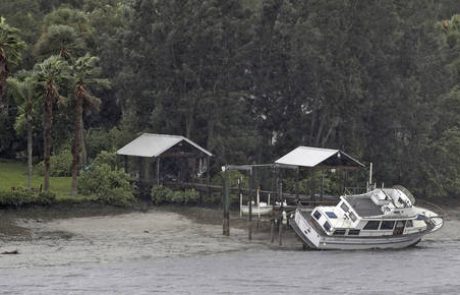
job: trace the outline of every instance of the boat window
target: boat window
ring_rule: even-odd
[[[328,217],[333,219],[337,218],[336,214],[335,213],[331,211],[327,211],[326,214]]]
[[[396,222],[396,228],[404,228],[405,224],[405,221],[400,220]]]
[[[411,220],[407,220],[406,224],[406,228],[411,227],[413,227],[413,221]]]
[[[348,235],[359,235],[360,231],[359,229],[351,229],[348,231]]]
[[[380,221],[368,221],[366,225],[365,225],[363,229],[366,230],[378,230],[380,223]]]
[[[350,212],[349,215],[350,218],[354,223],[357,219],[356,215],[352,212]]]
[[[383,230],[392,230],[394,228],[395,222],[396,221],[382,221],[382,223],[380,229]]]
[[[326,231],[330,231],[331,227],[329,223],[326,221],[323,225],[326,230]]]
[[[344,229],[336,229],[333,234],[334,235],[345,235],[346,230]]]
[[[319,220],[321,216],[321,213],[319,211],[315,211],[313,214],[313,215],[315,218],[315,219]]]
[[[342,201],[341,208],[344,212],[348,212],[349,211],[349,207],[343,202]]]

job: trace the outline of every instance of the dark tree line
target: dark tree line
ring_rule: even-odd
[[[130,0],[41,1],[21,0],[17,1],[0,1],[0,12],[10,26],[19,29],[18,34],[27,44],[19,64],[10,66],[12,74],[24,81],[35,65],[51,55],[59,55],[74,66],[77,59],[89,54],[99,59],[100,77],[109,79],[111,88],[93,88],[94,96],[101,99],[100,113],[82,107],[82,99],[66,107],[68,111],[58,111],[52,133],[54,150],[75,138],[77,149],[85,148],[84,137],[91,146],[91,135],[98,130],[110,134],[117,130],[120,144],[142,132],[182,134],[206,147],[216,155],[216,163],[237,163],[270,162],[298,145],[340,148],[364,161],[374,163],[376,178],[388,184],[400,183],[424,196],[456,196],[460,191],[460,90],[459,86],[460,56],[460,5],[453,1],[419,0],[415,1],[301,0]],[[3,111],[0,132],[0,156],[11,157],[26,147],[22,134],[13,128],[19,112],[16,102],[10,99],[7,113]],[[67,83],[59,88],[63,96],[76,96],[78,89]],[[38,150],[44,129],[42,125],[35,123],[34,135]],[[66,130],[86,130],[71,136]],[[77,113],[83,117],[82,121],[75,117]]]

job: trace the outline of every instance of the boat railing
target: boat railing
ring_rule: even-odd
[[[440,206],[426,200],[422,199],[417,199],[418,204],[417,206],[423,207],[428,209],[432,209],[434,211],[443,213],[441,215],[445,217],[449,216],[448,215],[445,209],[441,208]]]
[[[362,187],[356,186],[358,187],[344,187],[344,195],[353,195],[362,194],[366,192],[367,191],[366,187]]]
[[[420,215],[422,216],[422,220],[426,223],[428,227],[427,229],[429,232],[433,232],[438,230],[442,228],[444,224],[444,217],[439,215],[434,216],[430,216]]]

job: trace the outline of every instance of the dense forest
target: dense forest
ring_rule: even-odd
[[[299,145],[339,148],[366,163],[374,162],[376,179],[387,184],[402,184],[419,194],[439,197],[460,195],[460,23],[460,5],[458,1],[406,0],[122,0],[0,0],[0,158],[26,158],[27,144],[32,144],[35,159],[49,166],[49,157],[64,149],[82,151],[82,156],[73,159],[73,168],[92,159],[102,150],[114,150],[143,132],[185,135],[216,154],[214,165],[270,162]]]

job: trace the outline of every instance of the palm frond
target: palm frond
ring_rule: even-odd
[[[22,41],[19,35],[19,30],[8,25],[3,17],[0,17],[0,52],[5,56],[9,63],[17,64],[21,59],[21,51],[26,47],[26,43]]]

